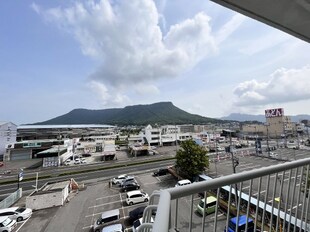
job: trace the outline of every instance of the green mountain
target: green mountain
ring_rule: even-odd
[[[199,124],[223,122],[223,120],[214,119],[188,113],[176,107],[170,102],[161,102],[148,105],[140,105],[128,106],[124,108],[119,108],[99,110],[75,109],[68,113],[43,122],[35,123],[35,125],[49,125],[72,124],[104,124],[125,126],[126,125],[168,124]]]

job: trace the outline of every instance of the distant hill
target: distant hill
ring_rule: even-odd
[[[49,125],[72,124],[98,124],[123,125],[136,125],[159,124],[199,124],[223,122],[222,120],[199,116],[200,115],[191,114],[175,106],[170,102],[161,102],[148,105],[139,105],[129,106],[122,108],[118,108],[98,110],[80,109],[75,109],[68,113],[43,122],[35,123],[35,125]]]
[[[220,118],[220,119],[225,120],[230,120],[243,122],[244,121],[251,121],[266,122],[265,115],[253,115],[247,114],[233,113],[228,116]],[[290,116],[292,122],[298,122],[304,119],[310,120],[310,115],[296,115],[294,116]]]

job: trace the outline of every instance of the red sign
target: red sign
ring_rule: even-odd
[[[276,109],[269,109],[265,110],[265,117],[267,118],[280,117],[284,116],[284,109],[282,108],[278,108]]]

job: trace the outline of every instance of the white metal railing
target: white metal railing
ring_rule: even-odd
[[[248,231],[310,231],[309,219],[310,221],[309,206],[310,190],[306,187],[310,185],[310,158],[285,163],[213,179],[207,176],[199,176],[206,181],[196,182],[190,185],[156,191],[151,196],[149,205],[144,212],[143,219],[143,224],[139,227],[138,231],[151,231],[155,232],[176,231],[227,231],[231,227],[229,222],[232,217],[236,217],[237,223],[241,215],[246,215],[245,231],[247,231],[250,221],[254,221],[254,229]],[[209,196],[213,195],[217,198],[216,209],[212,215],[207,215],[204,211],[202,217],[197,216],[195,209],[197,202],[197,194],[202,192],[205,199]],[[157,207],[157,213],[154,223],[150,223],[151,212]],[[230,230],[231,231],[237,231],[237,227]],[[245,183],[249,183],[245,190]]]

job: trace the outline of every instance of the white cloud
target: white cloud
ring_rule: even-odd
[[[74,6],[65,9],[57,8],[43,10],[35,4],[32,4],[32,8],[50,22],[56,23],[61,28],[73,34],[75,38],[79,43],[83,54],[91,57],[101,62],[100,68],[91,75],[91,78],[109,85],[118,87],[134,83],[170,77],[174,77],[189,69],[202,59],[209,55],[212,55],[216,48],[209,24],[209,17],[203,13],[199,13],[193,18],[172,26],[164,37],[158,25],[160,17],[153,1],[149,0],[144,0],[122,1],[113,4],[106,0],[102,0],[98,2],[90,1],[84,4],[76,2]]]
[[[246,19],[246,17],[245,16],[238,13],[234,15],[233,16],[222,28],[221,26],[220,30],[215,34],[217,44],[219,44],[226,40],[233,32],[237,30],[240,26]]]
[[[142,84],[143,83],[139,84],[138,84],[134,86],[135,91],[140,95],[157,95],[161,92],[160,91],[156,86],[152,85]]]
[[[235,104],[241,106],[251,106],[255,105],[259,106],[277,103],[291,102],[310,99],[310,66],[306,66],[300,69],[288,69],[282,68],[277,70],[270,75],[271,79],[267,82],[262,82],[260,83],[255,80],[247,81],[240,84],[235,88],[234,93],[238,98]]]
[[[260,52],[267,50],[275,46],[278,46],[288,41],[292,42],[291,41],[291,36],[288,35],[280,31],[274,30],[272,30],[267,34],[263,36],[257,37],[259,38],[252,38],[248,41],[244,41],[242,49],[240,49],[240,52],[247,55],[253,55]],[[287,44],[290,45],[292,44]]]
[[[112,106],[110,107],[118,106],[122,107],[130,103],[130,101],[128,97],[127,96],[115,91],[108,91],[108,89],[103,83],[95,81],[91,81],[90,83],[89,81],[88,87],[96,94],[99,99],[101,105],[106,106]]]

